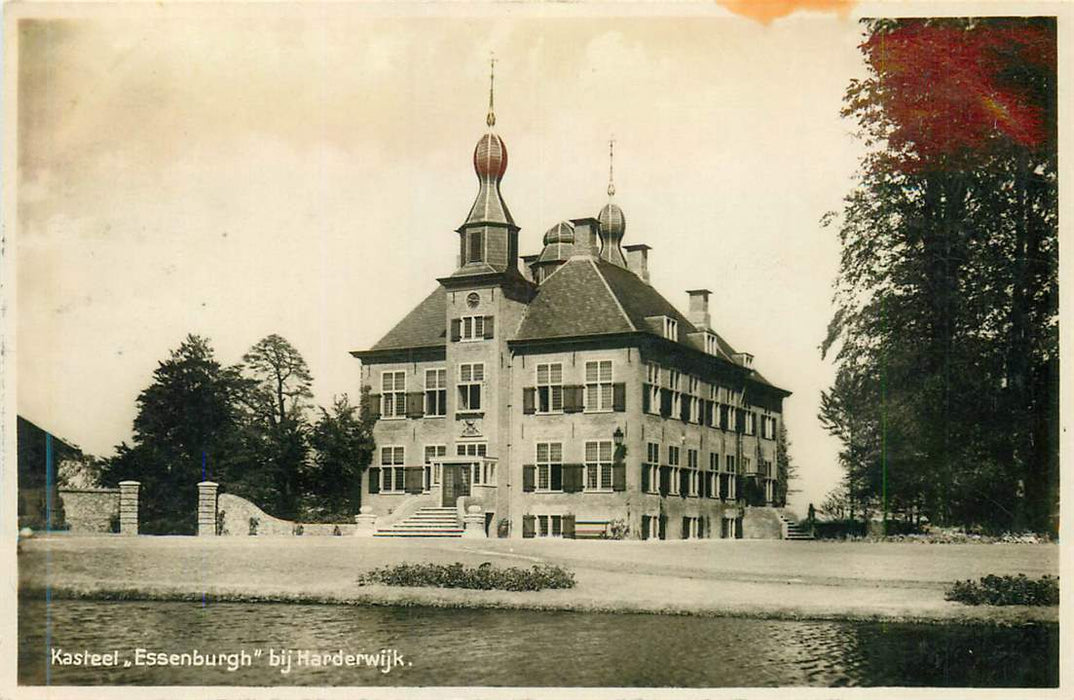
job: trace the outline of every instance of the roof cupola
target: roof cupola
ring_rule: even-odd
[[[598,214],[599,232],[601,243],[600,257],[605,260],[614,264],[626,267],[627,263],[620,246],[625,232],[626,223],[623,211],[612,199],[615,195],[614,176],[614,138],[609,143],[609,181],[607,190],[609,201]]]
[[[496,60],[492,57],[490,64],[489,104],[486,119],[488,130],[477,142],[473,155],[473,166],[478,179],[479,189],[477,196],[465,221],[457,230],[460,235],[459,268],[454,275],[467,275],[485,272],[505,272],[517,268],[517,239],[518,229],[500,192],[500,184],[507,167],[508,158],[506,146],[500,136],[494,133],[496,118],[494,108],[494,69]]]

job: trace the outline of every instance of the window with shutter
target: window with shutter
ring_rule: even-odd
[[[457,411],[477,411],[482,409],[481,393],[484,380],[484,363],[463,363],[459,364],[458,399]]]
[[[564,395],[562,363],[541,363],[536,366],[536,410],[540,413],[557,413],[563,411],[564,405]]]
[[[450,325],[451,329],[451,342],[457,342],[461,340],[461,319],[451,319]]]
[[[590,412],[601,412],[613,410],[613,364],[611,360],[600,360],[585,362],[585,411]]]
[[[494,336],[494,317],[490,315],[484,317],[484,339],[492,339]]]
[[[661,388],[660,393],[660,415],[665,418],[671,417],[672,412],[672,391],[666,388]]]
[[[612,468],[613,446],[612,441],[586,441],[585,446],[585,467],[584,490],[589,491],[607,491],[612,490],[613,484]]]
[[[563,465],[563,485],[562,490],[567,493],[575,493],[583,490],[583,477],[584,465],[580,464],[571,464],[567,465]]]
[[[567,514],[562,517],[562,537],[569,539],[574,539],[576,530],[575,517],[573,514]]]
[[[407,394],[407,416],[410,418],[421,418],[424,414],[424,409],[425,397],[424,392],[411,392]]]
[[[621,492],[626,490],[626,469],[625,465],[621,463],[613,465],[613,476],[612,480],[613,490]]]
[[[381,375],[381,408],[380,413],[382,418],[403,418],[406,414],[406,403],[407,399],[405,370],[383,371]]]
[[[562,467],[562,443],[556,442],[541,442],[536,444],[536,487],[538,491],[558,491],[563,489]]]
[[[405,492],[412,494],[420,494],[423,489],[423,467],[405,467]]]
[[[380,473],[380,469],[376,467],[370,467],[368,470],[367,480],[368,478],[368,491],[371,495],[380,493],[380,482],[381,478]]]
[[[626,412],[626,387],[625,383],[615,383],[613,386],[613,410],[617,412]]]
[[[649,539],[650,535],[650,516],[644,514],[641,519],[641,539],[645,540]]]
[[[523,465],[523,492],[531,492],[535,490],[536,465]]]
[[[523,388],[523,413],[529,415],[535,413],[536,409],[536,389],[533,387]]]
[[[446,416],[446,402],[447,392],[446,371],[445,367],[425,370],[425,396],[424,415],[431,417],[441,417]]]
[[[567,413],[577,413],[583,411],[583,395],[584,387],[580,386],[563,386],[564,396],[563,412]]]
[[[523,515],[523,538],[531,538],[535,537],[536,529],[535,525],[536,523],[536,519],[534,515]]]
[[[642,402],[642,411],[645,413],[651,413],[651,396],[650,385],[644,383],[643,387]]]
[[[651,468],[649,464],[642,464],[641,483],[641,489],[643,493],[648,493],[650,490],[650,472]]]
[[[378,420],[381,416],[381,394],[371,393],[368,396],[368,410],[370,415],[373,420]]]

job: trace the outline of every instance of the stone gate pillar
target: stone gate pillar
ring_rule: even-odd
[[[218,484],[210,481],[198,482],[199,495],[198,510],[198,536],[216,536],[217,506],[217,498]]]
[[[137,535],[139,523],[139,497],[140,481],[119,481],[120,496],[119,507],[120,533],[124,535]]]

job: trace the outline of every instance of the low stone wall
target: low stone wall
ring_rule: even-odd
[[[743,514],[742,539],[782,539],[782,523],[777,513],[776,509],[768,507],[746,507]]]
[[[356,526],[354,522],[348,523],[297,523],[271,516],[251,502],[233,494],[223,493],[218,496],[217,509],[222,525],[221,536],[249,536],[253,534],[260,536],[295,536],[300,525],[302,536],[333,536],[338,528],[340,535],[349,536],[354,534]],[[251,531],[251,518],[257,518],[256,533]]]
[[[89,488],[81,489],[61,488],[57,491],[62,500],[67,528],[72,534],[87,534],[108,533],[117,531],[120,505],[120,490],[108,488]]]

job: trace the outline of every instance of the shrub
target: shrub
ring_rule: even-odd
[[[629,527],[625,520],[621,519],[617,519],[610,522],[603,535],[603,539],[622,540],[627,538],[629,534]]]
[[[1015,605],[1047,606],[1059,604],[1059,578],[1047,575],[1037,580],[1027,578],[1023,573],[1016,576],[1005,576],[987,575],[978,581],[968,580],[955,582],[945,593],[945,599],[971,605],[992,605],[996,606]]]
[[[372,569],[358,578],[359,585],[374,584],[407,587],[459,588],[485,590],[530,591],[573,588],[575,584],[574,574],[568,570],[558,566],[543,564],[535,565],[529,569],[515,567],[497,568],[486,562],[477,567],[465,567],[459,562],[448,565],[426,563],[418,564],[401,564]]]
[[[498,522],[497,529],[497,533],[499,538],[508,538],[510,535],[510,520],[507,518],[501,518]]]

